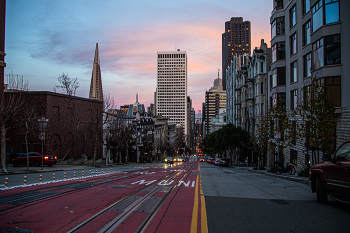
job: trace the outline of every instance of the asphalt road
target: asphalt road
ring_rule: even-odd
[[[307,185],[275,177],[271,177],[235,168],[230,168],[218,167],[211,164],[204,163],[200,163],[201,169],[201,176],[206,205],[209,232],[309,232],[349,232],[350,222],[350,205],[331,201],[326,205],[322,205],[317,203],[315,194],[311,193],[311,188]]]

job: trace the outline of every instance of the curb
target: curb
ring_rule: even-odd
[[[292,181],[305,184],[308,185],[310,184],[308,179],[299,178],[295,177],[280,175],[276,175],[272,173],[269,173],[257,171],[245,168],[239,168],[239,169],[248,171],[261,174],[267,175],[267,176],[280,178]]]

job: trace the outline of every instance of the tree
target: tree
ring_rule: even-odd
[[[312,153],[311,156],[311,162],[312,164],[321,162],[319,152],[322,151],[324,155],[328,151],[332,152],[335,148],[336,135],[335,130],[337,122],[336,121],[335,106],[334,101],[330,97],[327,88],[321,80],[317,78],[317,74],[313,78],[310,86],[304,88],[304,100],[299,107],[301,118],[300,124],[298,126],[298,131],[301,136],[306,139],[305,145],[308,152],[309,147]]]
[[[59,85],[55,85],[54,89],[55,93],[58,88],[62,89],[63,93],[68,95],[71,96],[75,96],[77,88],[79,88],[80,85],[77,79],[77,76],[75,79],[71,79],[68,75],[68,72],[66,75],[63,71],[62,75],[59,75],[58,79]]]
[[[15,124],[21,121],[23,114],[26,108],[25,104],[25,100],[22,93],[24,91],[28,91],[28,82],[21,78],[15,77],[12,73],[8,77],[8,81],[10,89],[10,92],[4,93],[1,99],[0,106],[0,123],[1,155],[1,172],[7,172],[6,167],[6,133],[10,126],[10,124]]]

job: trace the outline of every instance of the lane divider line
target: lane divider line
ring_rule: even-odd
[[[198,214],[198,185],[199,175],[197,175],[196,182],[195,191],[194,204],[193,208],[191,224],[191,228],[190,233],[197,233]]]
[[[206,209],[204,193],[203,192],[202,180],[200,177],[200,186],[201,202],[201,233],[208,233],[207,218]]]

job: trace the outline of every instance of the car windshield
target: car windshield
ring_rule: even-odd
[[[350,161],[350,142],[343,144],[339,149],[336,154],[336,158],[337,160],[346,161]]]

